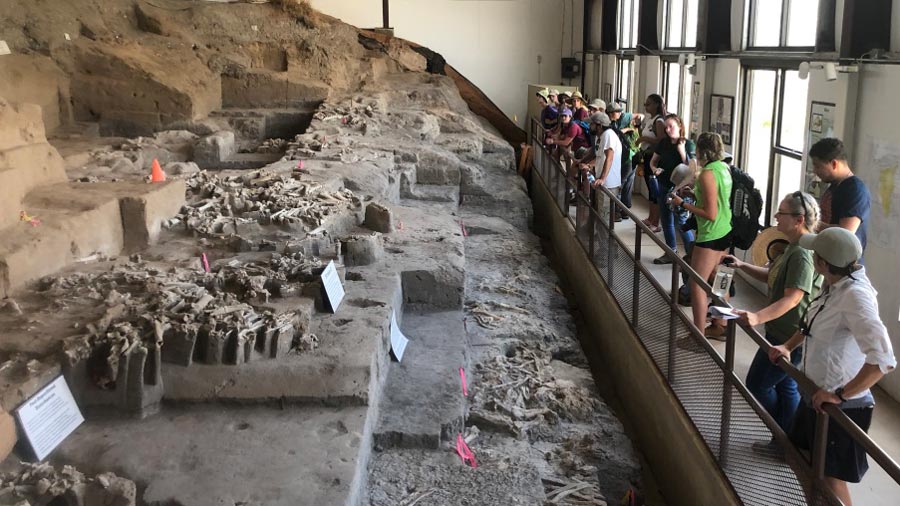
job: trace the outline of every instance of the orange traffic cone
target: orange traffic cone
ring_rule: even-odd
[[[151,182],[162,182],[166,181],[166,176],[161,167],[157,159],[154,159],[152,163],[151,178]]]

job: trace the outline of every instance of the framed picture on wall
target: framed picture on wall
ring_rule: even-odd
[[[806,142],[807,149],[820,140],[824,138],[835,136],[835,126],[836,104],[817,101],[811,101],[809,123]],[[818,198],[823,194],[827,184],[821,180],[815,175],[810,157],[804,156],[804,177],[803,186],[804,190]]]
[[[612,102],[613,100],[612,86],[611,83],[604,83],[603,88],[603,94],[602,99],[608,104]]]
[[[710,101],[709,127],[710,131],[717,133],[722,137],[724,144],[732,146],[734,114],[734,96],[712,94]]]

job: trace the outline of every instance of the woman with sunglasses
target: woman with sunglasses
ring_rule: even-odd
[[[815,231],[820,215],[819,207],[812,195],[798,191],[788,195],[781,201],[775,214],[776,228],[788,238],[789,243],[783,253],[769,265],[761,267],[743,261],[731,255],[727,255],[724,260],[754,278],[767,283],[768,287],[768,305],[755,312],[738,310],[742,321],[751,326],[764,324],[767,341],[776,345],[785,344],[797,331],[801,316],[821,287],[822,279],[815,272],[812,252],[798,245],[801,235]],[[760,349],[756,353],[746,377],[747,388],[780,426],[787,432],[801,399],[796,382],[781,369],[770,361],[767,353]],[[798,347],[790,356],[790,361],[796,366],[800,363],[801,351]]]

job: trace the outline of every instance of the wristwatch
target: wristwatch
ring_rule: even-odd
[[[847,402],[847,400],[843,395],[844,391],[844,387],[838,387],[834,392],[834,393],[841,401],[842,402]]]

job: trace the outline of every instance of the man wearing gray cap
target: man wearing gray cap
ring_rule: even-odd
[[[804,234],[799,241],[799,245],[814,252],[814,269],[825,278],[825,287],[821,294],[811,302],[801,320],[799,331],[783,345],[771,347],[768,357],[774,362],[783,357],[790,361],[790,352],[804,344],[801,370],[820,388],[810,397],[805,394],[796,414],[790,435],[792,442],[802,449],[812,450],[816,429],[816,411],[822,411],[825,403],[835,404],[863,430],[867,431],[871,423],[874,401],[870,388],[897,366],[887,331],[879,316],[877,293],[859,262],[862,255],[862,245],[854,233],[844,228],[831,227],[818,234]],[[868,468],[865,450],[833,421],[828,426],[825,466],[826,483],[845,505],[851,504],[848,482],[859,483]]]
[[[606,102],[599,98],[594,100],[587,105],[588,109],[591,114],[598,112],[606,112]]]
[[[590,118],[590,128],[596,140],[593,148],[594,154],[594,178],[591,184],[595,189],[602,185],[610,190],[613,195],[618,195],[618,189],[621,184],[621,155],[623,147],[618,137],[611,127],[611,121],[608,115],[602,112],[596,112]],[[604,222],[608,222],[610,209],[608,198],[597,198],[594,204],[597,208]],[[582,170],[589,171],[591,166],[586,163],[581,163]]]

